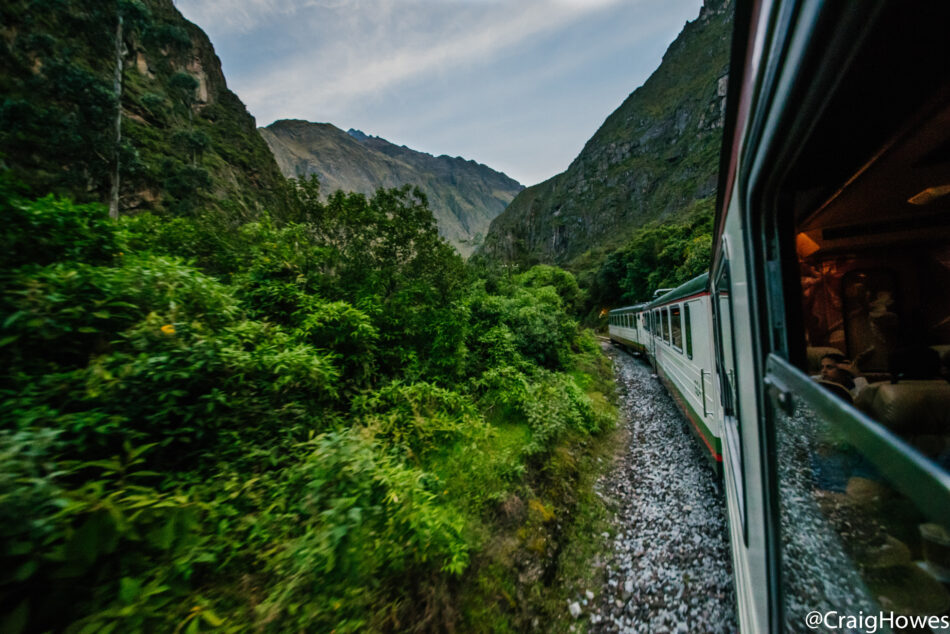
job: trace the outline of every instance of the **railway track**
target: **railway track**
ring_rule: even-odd
[[[687,423],[663,387],[641,361],[604,343],[605,352],[613,359],[620,396],[622,418],[629,432],[627,446],[613,470],[598,484],[600,492],[616,510],[616,527],[605,569],[604,586],[585,610],[591,632],[735,632],[737,628],[724,497],[710,466],[686,428]]]

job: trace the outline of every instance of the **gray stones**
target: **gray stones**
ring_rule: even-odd
[[[641,362],[611,348],[624,416],[629,432],[628,446],[612,472],[597,487],[617,507],[613,540],[607,541],[612,552],[604,553],[604,586],[600,592],[587,591],[589,632],[733,632],[737,629],[724,501],[712,472],[667,393]]]
[[[570,615],[574,618],[579,618],[582,612],[580,606],[577,602],[573,602],[569,604],[569,611]]]

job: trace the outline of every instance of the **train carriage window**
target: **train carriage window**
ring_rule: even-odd
[[[667,308],[662,308],[660,313],[661,317],[661,325],[663,336],[662,334],[663,340],[667,343],[671,342],[670,341],[669,312]]]
[[[798,630],[808,611],[848,613],[942,616],[950,611],[950,254],[950,98],[945,52],[939,59],[914,58],[913,63],[936,65],[921,89],[932,91],[912,115],[895,113],[888,132],[855,161],[845,164],[835,146],[819,134],[796,141],[796,163],[779,167],[769,186],[779,202],[768,217],[765,229],[776,246],[769,258],[786,263],[782,279],[769,279],[775,354],[768,357],[768,422],[774,435],[776,519],[783,629]],[[848,113],[851,137],[835,137],[847,149],[857,147],[877,130],[850,124],[850,115],[871,89],[882,90],[878,74],[865,85],[850,88],[843,81],[840,94],[830,95],[822,113]],[[894,46],[885,26],[866,40],[892,57],[905,47]],[[841,122],[826,119],[809,123],[816,130],[830,130]]]
[[[691,321],[690,304],[686,303],[684,306],[684,317],[683,319],[685,335],[685,346],[686,354],[689,359],[693,359],[692,339],[691,332],[692,334]]]
[[[681,352],[682,352],[682,332],[681,309],[679,304],[670,308],[671,332],[671,341],[674,348]]]

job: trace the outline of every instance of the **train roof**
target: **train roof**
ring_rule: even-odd
[[[690,280],[661,296],[649,304],[650,307],[659,306],[697,294],[706,291],[708,287],[709,272],[700,275]]]
[[[649,304],[645,302],[643,302],[634,305],[613,309],[608,312],[611,314],[618,314],[624,312],[636,312],[641,310]]]

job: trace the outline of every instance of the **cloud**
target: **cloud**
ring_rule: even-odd
[[[252,75],[238,77],[233,86],[262,121],[276,117],[345,109],[347,103],[384,94],[392,88],[421,77],[434,76],[475,64],[483,64],[504,54],[508,49],[564,27],[584,15],[624,0],[528,0],[520,2],[502,2],[498,0],[460,0],[436,2],[423,0],[299,0],[295,3],[272,0],[250,0],[240,3],[230,0],[178,0],[181,9],[200,25],[207,25],[212,34],[232,30],[249,31],[269,28],[275,36],[291,38],[295,50],[270,62],[261,63]]]
[[[180,10],[209,34],[225,66],[229,84],[263,126],[278,118],[300,118],[359,128],[420,150],[466,156],[503,170],[526,183],[536,182],[565,167],[599,124],[649,74],[685,19],[696,17],[700,0],[175,0]]]

